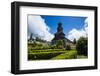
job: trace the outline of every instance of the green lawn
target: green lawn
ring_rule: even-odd
[[[81,55],[77,55],[78,60],[79,59],[81,59],[84,58],[82,59],[87,58],[87,56]]]
[[[69,50],[71,51],[66,51],[66,52],[61,54],[57,56],[52,58],[53,59],[73,59],[77,58],[77,51],[75,50]]]
[[[38,45],[32,46],[34,45],[32,44],[29,45],[28,43],[28,60],[53,60],[66,59],[78,59],[87,58],[87,56],[82,55],[78,55],[76,49],[75,51],[76,46],[74,45],[71,46],[71,50],[67,50],[64,48],[65,49],[51,48],[50,49],[49,45],[48,45],[45,43],[41,43],[43,45],[39,45],[40,43],[36,44]]]
[[[70,50],[56,49],[48,49],[46,50],[30,50],[32,51],[28,53],[28,60],[44,60],[51,59],[49,60],[62,59],[73,59],[77,58],[77,51],[75,50]]]

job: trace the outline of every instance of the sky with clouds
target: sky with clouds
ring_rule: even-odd
[[[33,38],[38,37],[42,39],[47,41],[51,41],[54,37],[54,33],[58,32],[57,31],[57,27],[59,22],[60,22],[62,23],[63,31],[65,34],[66,38],[70,39],[72,42],[74,38],[77,40],[82,36],[86,37],[87,36],[88,28],[88,18],[86,17],[68,16],[53,16],[37,15],[28,15],[28,38],[29,38],[31,33],[33,34]]]

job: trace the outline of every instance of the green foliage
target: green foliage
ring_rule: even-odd
[[[63,47],[63,43],[64,45],[63,40],[57,40],[56,43],[56,47],[60,49],[64,48]]]
[[[42,38],[36,37],[36,39],[34,40],[41,42],[45,42],[45,40],[40,39]]]
[[[49,49],[50,48],[49,44],[37,41],[33,41],[35,42],[29,43],[28,44],[29,51],[31,49],[32,50],[36,50]]]
[[[37,46],[37,43],[35,42],[32,42],[28,43],[29,48],[30,46],[33,47]]]
[[[76,44],[64,46],[64,41],[63,40],[59,40],[55,42],[57,43],[53,45],[47,42],[40,40],[42,39],[37,38],[37,39],[32,41],[31,43],[29,40],[28,45],[28,60],[42,60],[57,59],[73,59],[77,58],[77,52],[75,48],[76,48]],[[78,53],[82,53],[80,52],[78,51]],[[81,54],[79,57],[80,59]],[[83,56],[84,58],[84,55]]]
[[[57,48],[56,45],[50,45],[50,49],[56,49]]]
[[[38,37],[37,36],[35,40],[37,41],[40,41],[40,38]]]
[[[76,59],[77,57],[77,51],[68,51],[70,52],[66,53],[66,58],[64,59]]]
[[[30,39],[30,40],[34,39],[32,38],[33,34],[31,32]]]
[[[76,50],[72,50],[70,51],[66,51],[66,52],[56,56],[56,57],[51,58],[53,59],[76,59],[77,57],[77,51]]]
[[[44,60],[49,59],[62,53],[63,52],[42,52],[38,53],[29,53],[28,56],[28,60]]]
[[[87,56],[83,55],[77,55],[77,58],[80,59],[87,58]]]
[[[38,47],[42,47],[44,45],[41,44],[37,44]]]
[[[66,50],[71,50],[71,46],[70,45],[66,45]]]
[[[47,52],[60,52],[58,51],[62,52],[66,52],[66,50],[64,49],[38,49],[40,50],[36,49],[32,49],[31,47],[29,48],[28,49],[28,53],[34,53]]]
[[[76,39],[75,40],[74,38],[73,43],[76,44]]]
[[[87,38],[81,37],[80,38],[77,42],[76,45],[76,49],[78,52],[78,54],[82,54],[87,56],[88,52],[88,44],[87,46],[88,42],[87,44]]]

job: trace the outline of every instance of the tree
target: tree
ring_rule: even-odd
[[[88,52],[88,45],[87,38],[83,37],[80,37],[76,44],[76,49],[78,52],[78,54],[82,54],[87,56]]]
[[[31,32],[30,39],[30,40],[34,39],[32,38],[33,34]]]
[[[56,45],[50,45],[50,49],[56,49]]]
[[[40,41],[40,38],[38,37],[36,37],[36,41]]]
[[[73,43],[76,44],[76,39],[74,37]]]
[[[66,48],[66,50],[71,50],[71,46],[69,45],[67,45]]]
[[[56,43],[57,48],[58,48],[62,49],[63,47],[63,41],[61,40],[57,40]]]

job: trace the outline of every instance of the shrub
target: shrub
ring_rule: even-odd
[[[56,49],[56,45],[50,45],[50,49]]]
[[[56,47],[60,49],[62,49],[64,44],[63,41],[64,40],[57,40],[56,43]]]
[[[69,45],[67,45],[66,48],[66,50],[71,50],[71,46]]]
[[[73,43],[76,44],[76,39],[75,40],[74,38]]]
[[[42,47],[43,45],[39,43],[40,44],[37,44],[38,47]]]
[[[87,39],[88,38],[80,37],[80,38],[77,42],[76,45],[76,49],[78,52],[78,54],[82,54],[87,56],[88,52],[87,48],[88,50]]]
[[[62,53],[63,52],[42,52],[38,53],[29,53],[28,56],[28,60],[46,60],[58,55]]]
[[[67,54],[66,55],[66,59],[76,59],[77,57],[77,51],[71,51]]]

